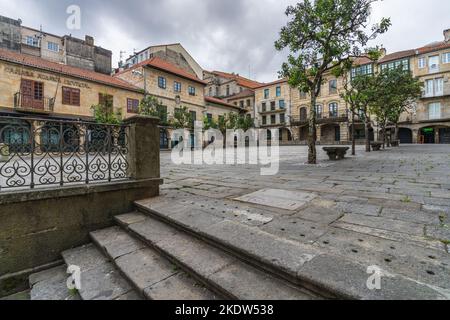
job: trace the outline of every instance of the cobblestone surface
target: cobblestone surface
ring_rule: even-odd
[[[329,162],[325,153],[319,150],[319,166],[304,165],[308,156],[306,147],[281,147],[280,172],[274,176],[260,176],[260,166],[243,165],[205,166],[186,165],[176,166],[170,162],[170,153],[162,152],[162,176],[165,182],[160,195],[175,208],[173,215],[191,213],[187,218],[198,222],[200,229],[224,219],[257,228],[294,242],[315,247],[323,251],[350,258],[366,266],[376,265],[389,272],[400,274],[419,282],[450,290],[450,145],[411,145],[368,154],[358,147],[358,155],[339,162]],[[295,210],[239,201],[235,199],[266,189],[284,190],[312,194],[311,200]]]

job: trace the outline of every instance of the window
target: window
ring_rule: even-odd
[[[242,100],[239,102],[240,108],[244,108],[244,101]]]
[[[239,87],[239,91],[242,92],[243,92],[243,88],[241,87]]]
[[[285,123],[285,114],[280,114],[280,122],[281,124]]]
[[[139,101],[140,100],[136,99],[127,98],[127,112],[130,113],[135,113],[135,114],[139,113]]]
[[[281,109],[285,109],[285,100],[279,100],[279,108]]]
[[[430,97],[439,96],[443,95],[443,87],[444,81],[443,83],[443,78],[439,78],[435,79],[425,80],[425,97]]]
[[[27,36],[26,39],[26,44],[30,46],[37,47],[39,47],[39,40],[35,37],[31,36]]]
[[[189,95],[194,96],[196,95],[196,92],[195,87],[189,86],[188,91]]]
[[[262,118],[262,125],[266,125],[267,123],[267,118],[268,117],[264,116]]]
[[[213,90],[211,86],[209,89],[209,96],[212,96],[212,90]]]
[[[269,89],[265,89],[264,92],[264,99],[268,99],[270,94],[270,90]]]
[[[179,82],[175,81],[174,84],[174,91],[177,92],[181,92],[182,88],[182,84]],[[210,93],[211,91],[212,87],[211,89],[210,87]]]
[[[230,87],[228,84],[226,87],[226,95],[227,97],[230,96]]]
[[[429,106],[429,120],[441,119],[441,104],[439,103],[431,103]]]
[[[330,103],[329,106],[329,116],[332,118],[334,118],[338,117],[338,104],[336,103]]]
[[[262,103],[262,112],[266,112],[267,111],[267,107],[266,103]]]
[[[55,52],[59,52],[59,45],[56,43],[52,42],[48,42],[48,50]]]
[[[409,59],[402,59],[404,60],[399,60],[391,62],[381,65],[381,69],[382,71],[386,70],[390,70],[403,66],[403,70],[408,71],[406,70],[410,70]]]
[[[62,87],[62,104],[66,105],[79,106],[80,106],[80,91],[81,90],[72,88],[66,87]]]
[[[281,87],[279,86],[277,87],[276,88],[276,97],[280,97],[281,95]]]
[[[271,124],[276,124],[276,115],[272,115],[271,118]]]
[[[445,64],[450,63],[450,52],[442,54],[442,63]]]
[[[208,125],[209,124],[211,124],[213,120],[213,115],[208,113],[206,116],[207,116]]]
[[[317,105],[315,108],[316,114],[316,118],[320,119],[322,118],[322,114],[323,108],[321,105]]]
[[[429,62],[428,60],[429,68],[429,72],[438,72],[439,70],[439,56],[431,56],[433,57],[429,57]]]
[[[418,63],[418,68],[421,69],[425,68],[426,64],[426,58],[419,58]]]
[[[105,106],[113,106],[113,97],[112,95],[99,93],[99,104]]]
[[[330,80],[329,83],[329,94],[336,94],[337,92],[337,81],[335,78],[334,80]]]
[[[158,87],[164,89],[166,89],[166,78],[162,77],[158,77]]]
[[[360,66],[353,68],[352,69],[351,76],[352,78],[358,75],[368,75],[373,74],[373,65],[371,64],[367,64],[365,65]]]
[[[249,107],[251,106],[251,101],[250,100],[246,100],[246,104],[248,108]]]
[[[167,106],[162,106],[164,105],[160,106],[159,105],[158,112],[159,116],[162,124],[167,124],[168,121],[168,117]]]
[[[270,103],[271,109],[271,111],[275,111],[276,109],[276,105],[275,101],[273,101]]]

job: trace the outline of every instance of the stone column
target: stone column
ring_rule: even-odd
[[[317,142],[320,143],[321,143],[321,139],[322,135],[321,130],[322,126],[320,125],[316,125],[316,126]]]
[[[412,132],[412,143],[415,144],[419,143],[419,130],[417,129],[413,129]]]
[[[129,152],[128,156],[129,162],[129,172],[130,178],[137,180],[142,180],[156,178],[160,178],[160,133],[158,125],[159,123],[159,118],[142,116],[134,116],[125,120],[125,125],[129,125],[129,135],[128,140]]]
[[[348,123],[341,123],[340,126],[340,142],[343,143],[351,143],[351,138],[349,132],[349,128],[347,124]]]

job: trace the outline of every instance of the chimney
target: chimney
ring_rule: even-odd
[[[94,38],[91,36],[86,35],[85,38],[85,43],[90,46],[94,46]]]
[[[380,55],[381,53],[380,58],[380,59],[386,56],[387,52],[386,48],[381,47],[380,50]]]
[[[444,37],[446,42],[450,42],[450,29],[446,29],[448,30],[444,30],[443,35],[444,33]]]

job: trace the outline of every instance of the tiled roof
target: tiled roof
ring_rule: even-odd
[[[254,91],[249,89],[245,90],[244,90],[241,92],[227,98],[227,100],[236,100],[238,99],[250,97],[255,95]]]
[[[272,81],[274,82],[264,84],[258,87],[257,88],[257,89],[262,88],[268,87],[274,85],[283,83],[288,82],[288,79],[286,78],[282,78],[284,79],[280,79],[276,81]]]
[[[162,59],[158,57],[154,57],[144,61],[135,65],[130,68],[120,72],[114,75],[116,76],[140,67],[146,66],[158,69],[178,76],[207,86],[207,82],[200,79],[195,75],[188,72]]]
[[[236,74],[232,74],[224,72],[218,71],[212,71],[211,73],[215,74],[215,75],[223,77],[232,80],[236,80],[238,84],[239,85],[247,88],[254,89],[264,84],[244,77],[240,76]]]
[[[418,54],[423,54],[439,50],[450,48],[450,42],[442,41],[440,42],[436,42],[420,48],[416,50]]]
[[[407,51],[394,52],[396,53],[389,54],[385,56],[378,61],[379,64],[384,63],[408,57],[414,56],[416,53],[416,51],[414,50],[405,50]]]
[[[142,91],[137,87],[132,85],[118,78],[115,78],[111,76],[83,69],[48,61],[38,57],[19,53],[3,49],[0,49],[0,60],[6,61],[40,69],[78,78],[90,81],[133,91]]]
[[[364,65],[372,63],[375,63],[371,59],[366,56],[362,56],[360,57],[354,58],[353,63],[355,65]]]
[[[218,104],[225,106],[230,107],[241,110],[241,108],[233,104],[227,103],[226,101],[213,97],[205,96],[205,101],[208,102]]]

